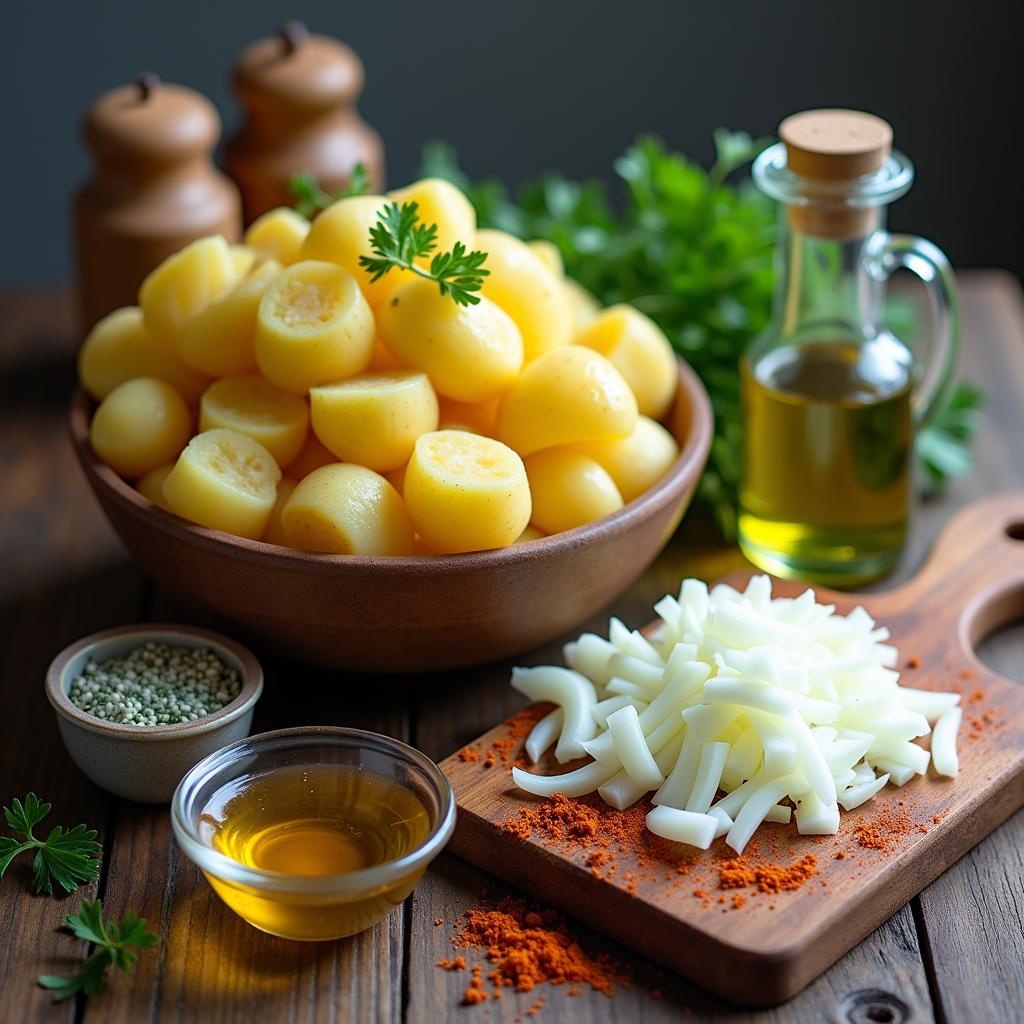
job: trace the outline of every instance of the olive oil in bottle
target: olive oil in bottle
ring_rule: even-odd
[[[758,563],[779,575],[798,574],[838,584],[857,582],[886,572],[903,546],[907,525],[910,492],[909,467],[912,434],[910,353],[890,335],[866,345],[837,341],[813,341],[768,352],[755,365],[745,361],[742,372],[745,442],[740,527],[744,547]]]
[[[753,176],[760,189],[780,203],[776,255],[776,290],[770,324],[752,343],[742,362],[743,454],[737,527],[740,547],[752,563],[776,575],[850,587],[880,577],[895,567],[905,542],[911,497],[910,465],[914,429],[927,421],[949,377],[957,349],[958,320],[956,286],[946,258],[925,239],[885,231],[885,207],[907,191],[914,177],[910,161],[891,148],[892,130],[882,119],[861,112],[830,109],[793,114],[779,126],[780,143],[762,152],[754,162]],[[885,325],[885,284],[892,271],[902,267],[921,278],[932,299],[932,338],[920,361]]]
[[[207,840],[213,848],[244,866],[310,880],[309,892],[243,884],[233,880],[207,875],[216,891],[236,912],[263,930],[292,938],[331,939],[359,931],[379,915],[381,901],[397,906],[411,890],[423,869],[386,885],[375,884],[369,892],[314,884],[316,878],[340,876],[397,860],[421,846],[432,828],[427,808],[414,792],[383,776],[344,764],[318,764],[277,769],[233,782],[215,793],[201,815]]]

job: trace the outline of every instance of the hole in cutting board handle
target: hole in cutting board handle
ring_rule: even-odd
[[[1012,540],[1019,541],[1024,541],[1024,521],[1020,522],[1015,522],[1010,524],[1005,527],[1005,535]]]
[[[978,658],[990,668],[1006,678],[1024,684],[1024,584],[1015,584],[990,595],[982,606],[976,610],[968,623],[968,640]],[[1024,540],[1024,523],[1022,523],[1020,540]],[[1008,535],[1014,526],[1005,528]]]

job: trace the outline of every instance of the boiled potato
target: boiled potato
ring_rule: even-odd
[[[561,281],[529,246],[513,236],[497,230],[477,231],[474,248],[488,252],[484,266],[490,273],[484,280],[481,294],[501,307],[516,323],[522,336],[526,364],[551,349],[569,342],[572,331],[572,314]]]
[[[524,456],[553,446],[608,437],[627,436],[634,430],[638,414],[636,399],[620,372],[601,355],[585,347],[570,345],[551,350],[527,366],[503,400],[498,414],[497,437]]]
[[[174,466],[174,462],[168,462],[150,471],[140,478],[136,484],[136,490],[155,505],[165,511],[170,511],[163,493],[163,482]]]
[[[244,243],[263,260],[272,260],[284,266],[297,262],[304,243],[310,231],[310,222],[294,210],[287,207],[279,207],[266,212],[254,221],[245,232]]]
[[[335,464],[315,470],[299,483],[282,510],[281,521],[285,538],[290,545],[305,550],[343,554],[368,555],[409,555],[414,551],[413,529],[400,496],[384,477],[362,466]]]
[[[212,301],[235,285],[249,268],[242,269],[245,262],[220,235],[202,238],[189,244],[165,260],[146,277],[139,289],[139,302],[147,328],[158,342],[173,346],[185,324]]]
[[[265,377],[280,388],[300,394],[317,385],[339,380],[363,372],[372,358],[375,334],[373,315],[353,277],[335,264],[315,261],[304,261],[291,265],[280,274],[260,302],[255,339],[255,355],[258,366]]]
[[[610,474],[625,501],[631,501],[645,491],[664,475],[679,454],[679,447],[673,435],[660,424],[645,416],[640,416],[632,434],[623,438],[611,438],[573,445],[574,449],[594,459]]]
[[[400,362],[379,339],[375,342],[373,355],[367,369],[370,372],[385,372],[403,368]]]
[[[271,259],[263,263],[226,294],[214,300],[184,325],[177,341],[177,352],[188,365],[211,376],[230,376],[256,372],[257,366],[254,351],[254,341],[258,309],[263,296],[282,270],[281,264]]]
[[[572,332],[574,337],[587,327],[597,318],[601,311],[601,307],[596,298],[581,285],[568,277],[561,282],[570,306],[572,321]]]
[[[544,239],[537,239],[526,243],[528,247],[558,279],[564,278],[564,266],[560,250],[554,243]]]
[[[236,276],[236,280],[241,280],[252,270],[256,263],[257,255],[256,251],[243,244],[232,244],[230,248],[232,265]]]
[[[512,384],[523,364],[523,344],[521,335],[513,320],[499,306],[483,298],[477,305],[459,306],[449,296],[441,294],[436,283],[421,278],[400,286],[378,311],[378,328],[385,344],[404,366],[426,372],[438,395],[469,403],[481,402],[498,395]]]
[[[654,322],[631,306],[619,305],[606,309],[574,339],[576,344],[591,348],[605,356],[620,372],[634,393],[641,414],[660,420],[667,413],[678,386],[678,370],[675,356],[667,338]]]
[[[500,397],[477,403],[463,403],[448,399],[440,399],[439,429],[460,429],[488,436],[494,436],[500,402]]]
[[[514,543],[518,544],[540,539],[547,535],[532,525],[528,525]]]
[[[526,472],[518,455],[500,442],[462,431],[448,430],[424,434],[418,440],[405,473],[404,498],[417,532],[431,549],[442,554],[506,547],[517,539],[530,521],[531,501]]]
[[[616,511],[623,506],[623,499],[609,473],[595,460],[579,452],[563,448],[555,448],[535,453],[524,460],[533,501],[532,524],[546,533],[557,533],[578,527]]]
[[[254,439],[270,452],[282,470],[294,462],[306,443],[309,424],[309,409],[305,398],[277,388],[258,375],[247,375],[221,379],[212,384],[203,395],[200,404],[199,431],[221,428],[231,429]]]
[[[336,457],[322,445],[313,432],[310,431],[305,445],[299,455],[288,467],[289,476],[297,481],[301,481],[306,475],[323,466],[336,463]]]
[[[282,546],[288,546],[288,542],[284,534],[281,516],[284,507],[297,485],[297,481],[283,476],[277,487],[277,496],[265,530],[261,539],[265,542]]]
[[[154,378],[142,377],[120,384],[104,398],[94,414],[90,431],[90,440],[95,453],[122,477],[135,480],[176,457],[187,442],[191,431],[191,418],[184,400],[168,383]]]
[[[446,252],[451,250],[456,242],[462,242],[468,250],[473,248],[473,240],[476,229],[476,214],[472,205],[466,197],[456,186],[445,180],[437,178],[426,178],[389,193],[387,198],[399,204],[416,202],[419,219],[425,225],[437,225],[436,252]]]
[[[381,212],[390,200],[380,195],[363,195],[344,198],[332,204],[317,215],[302,248],[301,259],[331,262],[340,266],[353,276],[370,305],[376,308],[386,296],[406,280],[411,280],[415,275],[410,271],[394,267],[376,281],[371,281],[371,276],[359,263],[360,256],[373,256],[370,240],[370,230],[377,222]]]
[[[163,483],[164,497],[171,511],[182,517],[198,524],[250,539],[259,539],[266,529],[276,498],[276,488],[282,474],[272,455],[261,444],[234,430],[217,428],[203,432],[192,438]]]
[[[189,403],[194,403],[209,384],[209,378],[185,364],[174,349],[155,340],[145,326],[141,309],[133,306],[117,310],[102,319],[93,327],[79,351],[78,372],[83,387],[95,399],[104,399],[116,386],[138,377],[153,377],[166,381]]]
[[[403,465],[384,474],[386,478],[398,492],[399,494],[404,496],[404,488],[405,478],[408,462]]]
[[[437,398],[426,374],[414,371],[395,371],[390,373],[368,374],[337,383],[313,388],[310,393],[311,424],[317,437],[340,461],[356,463],[382,473],[402,467],[410,458],[417,438],[425,432],[436,430],[438,423],[438,405]]]

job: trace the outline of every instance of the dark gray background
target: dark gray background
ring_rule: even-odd
[[[45,282],[68,278],[67,201],[88,167],[77,132],[81,113],[95,96],[147,69],[205,92],[217,105],[229,132],[239,115],[226,79],[238,48],[294,16],[345,40],[360,53],[368,69],[362,114],[384,134],[392,185],[414,175],[424,140],[440,137],[454,144],[471,175],[497,175],[513,183],[550,169],[574,176],[611,176],[611,160],[640,132],[654,132],[703,162],[711,156],[711,132],[717,125],[769,134],[785,114],[815,105],[853,106],[883,115],[894,125],[897,145],[915,159],[919,183],[895,209],[890,223],[932,237],[958,265],[1000,265],[1022,272],[1019,164],[1009,158],[1020,127],[1020,46],[1006,19],[1009,4],[911,0],[844,2],[671,2],[667,0],[527,0],[458,3],[297,0],[66,0],[56,3],[4,0],[0,24],[0,191],[4,204],[0,278],[3,283]]]

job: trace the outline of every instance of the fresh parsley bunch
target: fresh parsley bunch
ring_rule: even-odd
[[[728,539],[735,536],[737,495],[741,472],[740,358],[751,339],[768,324],[774,286],[773,255],[777,233],[775,205],[747,180],[733,185],[728,177],[754,157],[768,140],[753,140],[745,133],[715,132],[716,160],[708,171],[653,138],[639,138],[614,165],[625,188],[624,202],[612,204],[601,182],[576,182],[552,174],[520,188],[514,196],[497,181],[470,182],[458,166],[453,150],[442,144],[429,144],[424,154],[424,173],[449,179],[464,190],[474,204],[481,225],[502,229],[525,239],[546,238],[559,247],[568,273],[606,305],[627,301],[652,317],[705,383],[715,414],[715,435],[698,496]],[[957,388],[918,436],[917,449],[929,487],[941,486],[947,477],[964,473],[970,465],[969,440],[974,430],[980,395],[970,387]]]

